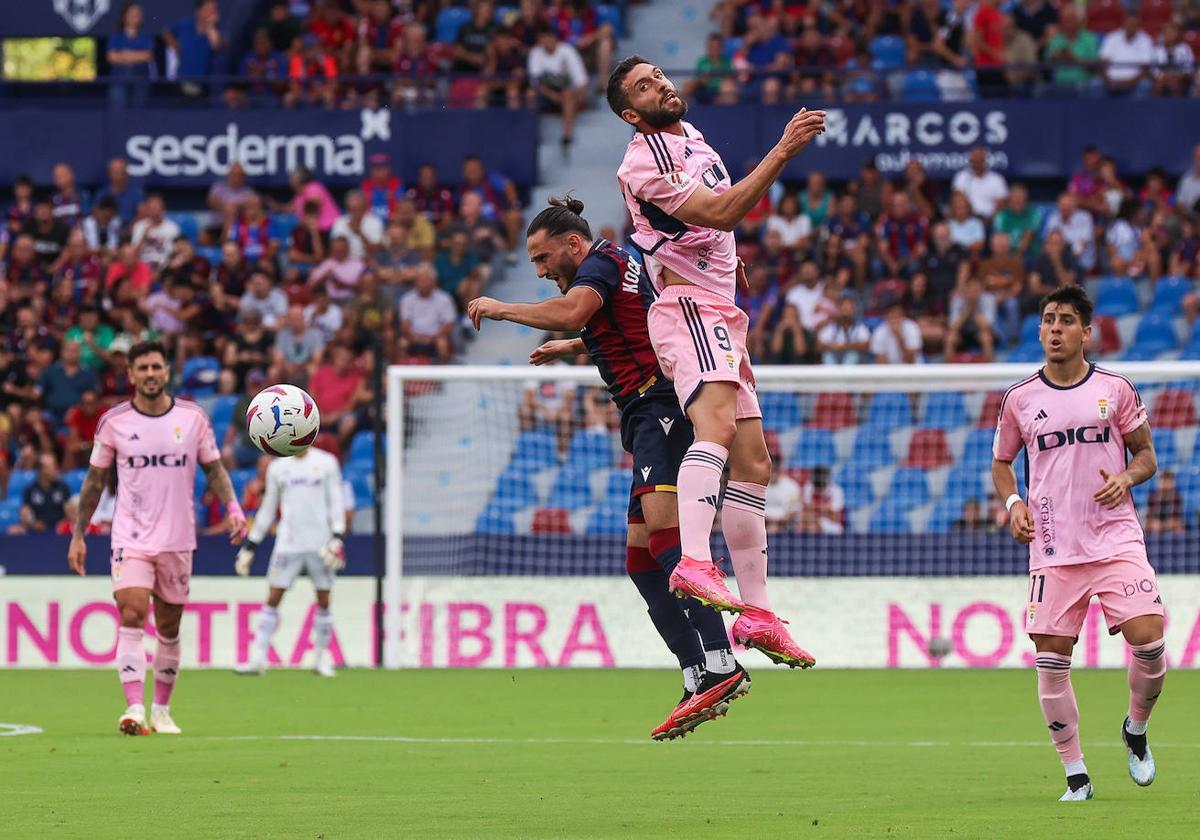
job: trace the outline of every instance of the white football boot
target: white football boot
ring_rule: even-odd
[[[169,709],[165,707],[156,706],[152,706],[150,722],[150,727],[153,732],[160,734],[182,734],[182,730],[177,726],[170,716]]]
[[[1080,788],[1073,790],[1068,787],[1067,791],[1061,796],[1059,801],[1063,802],[1084,801],[1093,799],[1094,791],[1092,783],[1089,781]]]
[[[1156,766],[1152,752],[1144,735],[1139,738],[1144,746],[1144,758],[1139,759],[1131,745],[1130,739],[1139,737],[1130,735],[1126,730],[1126,726],[1129,722],[1128,716],[1123,723],[1121,730],[1122,740],[1126,747],[1128,768],[1129,775],[1136,784],[1143,787],[1148,786],[1154,782],[1156,775]]]
[[[317,656],[314,668],[314,672],[320,676],[325,677],[336,677],[337,673],[331,656],[327,650]]]
[[[131,704],[119,718],[119,729],[124,735],[136,736],[148,734],[144,704]]]
[[[266,668],[266,662],[252,659],[245,663],[235,667],[235,674],[242,675],[260,676],[265,674]]]

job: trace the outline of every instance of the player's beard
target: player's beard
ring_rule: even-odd
[[[661,105],[653,110],[639,110],[638,114],[647,125],[656,130],[663,130],[679,122],[686,114],[688,110],[688,105],[685,99],[676,90],[677,103],[671,106]]]

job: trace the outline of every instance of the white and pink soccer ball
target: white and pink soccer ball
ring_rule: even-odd
[[[320,413],[312,397],[302,389],[290,384],[276,384],[268,387],[259,392],[251,402],[246,418],[248,434],[255,447],[267,454],[285,457],[296,455],[313,444],[320,430]]]

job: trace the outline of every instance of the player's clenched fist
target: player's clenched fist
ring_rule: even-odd
[[[1022,501],[1018,501],[1013,504],[1010,513],[1010,530],[1014,539],[1023,544],[1028,544],[1033,541],[1034,533],[1032,516],[1026,504]]]
[[[813,138],[825,130],[826,111],[809,111],[805,109],[800,109],[789,122],[779,143],[780,150],[788,157],[793,157],[803,150]]]

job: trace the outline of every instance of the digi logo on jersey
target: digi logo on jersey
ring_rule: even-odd
[[[1082,426],[1077,428],[1070,428],[1064,431],[1054,431],[1042,434],[1037,436],[1038,451],[1044,451],[1077,444],[1102,444],[1110,442],[1110,427],[1088,426]]]
[[[145,454],[130,455],[124,464],[129,468],[136,469],[151,467],[186,467],[188,463],[188,455],[179,453]]]

